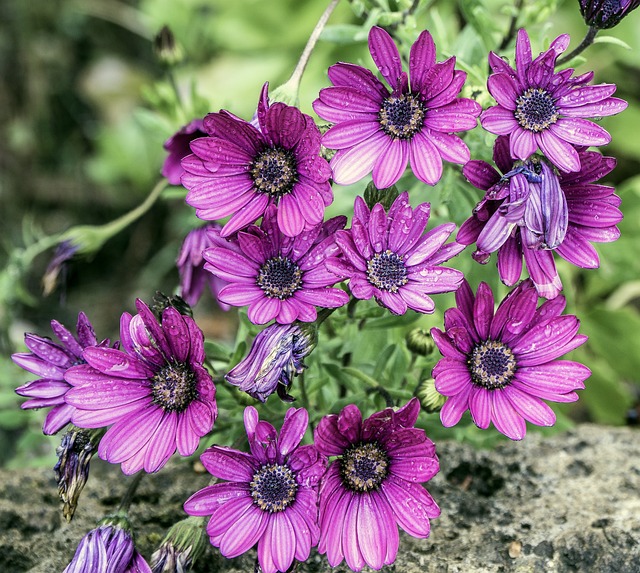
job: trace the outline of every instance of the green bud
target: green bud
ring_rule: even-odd
[[[206,519],[191,516],[171,526],[160,547],[153,553],[150,563],[153,573],[173,573],[189,570],[193,564],[203,553],[207,545],[207,537],[205,533]]]
[[[427,357],[433,352],[435,345],[430,333],[420,328],[415,328],[408,333],[405,339],[407,347],[412,353]]]
[[[399,192],[395,185],[389,188],[381,189],[376,188],[372,181],[367,186],[364,192],[364,199],[369,209],[372,209],[376,203],[381,203],[387,212],[399,194]]]
[[[435,387],[435,380],[431,378],[420,383],[417,388],[415,394],[420,401],[422,408],[428,413],[434,413],[440,411],[446,400],[446,396],[444,396],[437,391]]]
[[[169,67],[179,64],[183,59],[183,52],[180,46],[176,41],[171,29],[165,25],[159,31],[154,38],[153,43],[154,52],[161,63]]]

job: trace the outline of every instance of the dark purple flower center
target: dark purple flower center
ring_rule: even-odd
[[[253,478],[249,485],[251,494],[255,504],[262,510],[271,513],[284,511],[296,498],[297,486],[294,474],[287,466],[274,464],[264,466],[253,475]]]
[[[278,198],[290,192],[297,180],[297,164],[293,152],[279,147],[267,148],[258,155],[250,167],[250,173],[258,190],[273,197]]]
[[[348,447],[339,460],[341,477],[344,485],[352,491],[362,493],[377,490],[388,474],[389,460],[385,450],[376,442],[361,442]]]
[[[380,289],[395,293],[402,286],[408,282],[407,271],[404,263],[401,257],[389,249],[381,253],[376,253],[367,263],[367,278],[370,283]]]
[[[152,379],[151,384],[153,403],[158,405],[166,411],[183,412],[197,397],[197,382],[195,374],[186,364],[175,362],[168,364],[159,370]]]
[[[273,298],[286,299],[291,297],[295,292],[301,288],[302,278],[302,272],[298,265],[293,261],[284,257],[279,256],[267,260],[261,267],[257,279],[257,283],[269,298]]]
[[[473,383],[488,390],[501,389],[508,385],[513,378],[515,373],[517,364],[516,359],[511,349],[501,342],[491,340],[487,340],[476,345],[470,354],[468,360],[469,369]]]
[[[516,119],[523,128],[535,132],[540,132],[548,128],[558,120],[559,116],[558,109],[552,96],[545,90],[541,88],[529,88],[521,95],[516,100],[516,109],[514,113]]]
[[[409,93],[397,96],[393,95],[385,99],[378,114],[378,120],[384,132],[391,137],[395,139],[410,139],[418,132],[422,129],[425,115],[425,109],[420,97],[413,94]]]

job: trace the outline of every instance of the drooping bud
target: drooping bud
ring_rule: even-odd
[[[176,41],[174,34],[169,27],[165,25],[159,31],[154,38],[153,43],[154,51],[160,62],[170,67],[180,63],[183,58],[183,52],[181,47]]]

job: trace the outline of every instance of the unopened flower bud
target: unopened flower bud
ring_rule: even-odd
[[[150,564],[153,573],[184,573],[190,569],[195,561],[201,556],[207,544],[207,538],[205,534],[205,527],[206,521],[199,517],[188,517],[172,526],[159,548],[153,553]]]
[[[435,346],[430,333],[420,328],[415,328],[408,333],[405,339],[408,348],[412,353],[424,356],[428,356],[432,353]]]
[[[420,383],[415,393],[416,397],[419,399],[423,409],[428,413],[434,413],[440,411],[446,400],[446,396],[444,396],[437,391],[435,387],[435,382],[433,378],[430,378]]]
[[[169,27],[165,25],[160,30],[154,38],[153,43],[154,51],[160,62],[170,67],[175,65],[181,62],[183,58],[183,52],[180,46],[176,41],[172,31]]]
[[[177,295],[168,296],[159,291],[156,291],[150,308],[156,317],[160,322],[163,313],[167,308],[172,307],[176,309],[181,315],[193,317],[192,308],[185,302],[183,298]]]
[[[607,29],[616,26],[623,18],[640,5],[640,0],[579,0],[580,8],[583,17],[587,25],[599,29]]]

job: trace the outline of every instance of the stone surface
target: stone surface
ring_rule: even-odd
[[[533,432],[521,443],[505,442],[492,451],[476,450],[466,444],[438,443],[441,471],[427,487],[442,508],[442,516],[432,522],[432,537],[422,541],[403,535],[397,563],[382,570],[387,573],[492,573],[496,572],[537,573],[637,573],[640,569],[640,435],[637,430],[584,425],[547,439]],[[118,469],[96,460],[73,523],[63,521],[51,470],[0,471],[0,573],[40,573],[61,572],[72,556],[79,540],[103,516],[115,510],[131,478],[125,478]],[[179,460],[155,475],[144,477],[130,511],[139,549],[148,558],[170,525],[183,516],[181,504],[190,494],[209,483],[208,475],[196,473],[191,463]],[[252,573],[254,554],[226,561],[211,546],[194,569],[197,573]],[[313,551],[310,560],[298,568],[298,573],[316,573],[332,571],[324,558]],[[332,570],[343,573],[349,570],[343,565]]]

